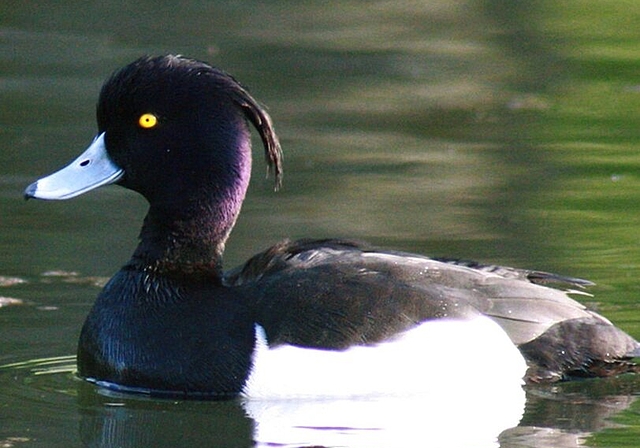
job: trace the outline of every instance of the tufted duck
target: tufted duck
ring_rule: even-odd
[[[68,199],[107,184],[117,184],[142,194],[150,204],[140,235],[140,242],[129,262],[103,288],[88,316],[81,332],[77,356],[79,376],[105,387],[161,395],[220,398],[242,395],[305,396],[411,392],[428,371],[454,369],[442,361],[445,353],[463,360],[479,348],[504,350],[485,365],[468,365],[470,378],[476,370],[488,370],[493,377],[505,372],[521,381],[546,382],[576,377],[606,376],[637,369],[630,359],[640,353],[638,342],[573,299],[560,286],[580,290],[590,282],[540,272],[440,259],[373,248],[361,243],[342,240],[282,241],[229,272],[222,272],[223,248],[239,213],[249,180],[251,160],[249,122],[258,130],[278,187],[282,177],[281,149],[268,114],[233,77],[202,62],[176,55],[141,58],[114,73],[102,88],[97,108],[98,134],[87,150],[67,167],[28,186],[25,197],[49,200]],[[455,349],[427,348],[425,340],[443,346],[456,341]],[[472,328],[472,336],[462,336],[461,327]],[[494,335],[475,344],[483,332]]]

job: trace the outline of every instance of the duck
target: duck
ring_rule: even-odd
[[[592,285],[590,281],[543,272],[387,250],[349,239],[308,239],[278,242],[234,269],[223,271],[223,253],[246,194],[251,168],[251,126],[258,132],[276,189],[283,183],[282,149],[270,115],[233,76],[202,61],[178,55],[144,56],[114,72],[102,86],[97,105],[97,134],[85,151],[67,166],[30,184],[23,193],[26,199],[67,200],[112,183],[141,194],[150,205],[131,259],[110,279],[96,299],[81,330],[77,352],[78,376],[104,389],[160,396],[223,399],[254,395],[299,396],[364,395],[372,393],[411,393],[430,370],[446,375],[456,369],[471,379],[481,370],[496,378],[506,371],[523,384],[555,382],[577,378],[610,376],[639,370],[633,358],[640,355],[640,343],[606,319],[571,297]],[[465,361],[472,354],[485,351],[472,363]],[[445,355],[460,362],[455,366],[444,360]]]

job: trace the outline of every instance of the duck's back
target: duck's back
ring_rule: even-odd
[[[527,381],[556,380],[575,375],[585,376],[616,373],[629,367],[625,360],[637,353],[638,343],[601,316],[588,310],[564,291],[534,283],[559,282],[578,288],[589,282],[537,272],[448,260],[438,260],[407,253],[377,250],[356,242],[337,240],[304,240],[281,243],[254,257],[244,265],[228,273],[225,279],[228,285],[256,286],[257,321],[264,329],[270,346],[285,344],[320,349],[341,350],[354,346],[366,346],[385,342],[425,322],[440,320],[469,321],[484,315],[497,323],[520,350],[528,363]]]

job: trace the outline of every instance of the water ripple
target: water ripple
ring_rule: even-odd
[[[76,357],[72,355],[65,356],[44,358],[6,364],[0,366],[0,385],[12,387],[4,387],[2,395],[21,396],[19,395],[30,396],[35,392],[54,392],[72,396],[76,396],[74,383],[76,367]]]

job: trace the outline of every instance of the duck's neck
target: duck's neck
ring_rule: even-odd
[[[152,204],[146,217],[140,235],[140,242],[133,256],[132,263],[146,271],[174,278],[199,279],[221,283],[223,268],[222,259],[226,241],[239,214],[249,181],[250,171],[250,152],[246,159],[239,162],[237,168],[229,171],[225,179],[218,178],[193,190],[195,194],[186,201],[158,206]]]
[[[202,277],[221,278],[222,272],[222,258],[225,242],[231,226],[221,226],[219,221],[214,216],[185,218],[176,219],[151,208],[145,219],[140,235],[140,242],[133,256],[135,264],[146,270],[163,275],[178,277],[182,276],[187,277],[193,276]]]

